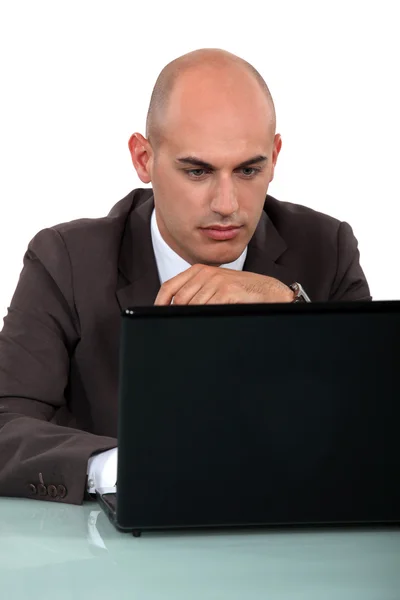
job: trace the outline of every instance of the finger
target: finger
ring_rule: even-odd
[[[188,303],[190,305],[204,305],[208,303],[211,298],[215,295],[218,290],[218,277],[214,277],[206,283],[200,288],[196,294],[192,296],[192,297]]]
[[[193,265],[193,266],[176,276],[165,282],[161,287],[158,293],[154,303],[156,305],[170,305],[173,298],[176,294],[183,286],[199,272],[204,268],[204,265]]]
[[[203,298],[203,302],[201,299],[193,303],[198,304],[203,303],[214,293],[218,286],[219,277],[218,268],[206,267],[200,271],[181,288],[174,296],[174,304],[181,305],[187,305],[192,303],[193,299],[199,296]]]
[[[219,305],[234,304],[241,303],[234,300],[231,296],[227,296],[223,293],[217,290],[207,301],[206,304],[209,305]]]

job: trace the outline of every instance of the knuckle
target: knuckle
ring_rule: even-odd
[[[226,281],[222,274],[220,272],[216,271],[215,270],[212,274],[211,279],[212,279],[214,283],[218,284],[218,286],[223,286]]]
[[[170,289],[171,285],[171,280],[168,280],[162,284],[160,290],[163,291],[168,291]]]
[[[201,270],[206,273],[209,274],[213,274],[216,268],[209,265],[199,265],[200,269]]]
[[[200,263],[195,263],[190,267],[190,271],[192,271],[196,274],[208,268],[207,265],[204,265]]]
[[[185,295],[183,292],[179,292],[174,295],[174,304],[176,305],[180,305],[185,304],[186,298],[185,299]]]
[[[230,290],[231,289],[231,285],[225,281],[220,279],[217,283],[218,283],[218,291],[224,293]]]

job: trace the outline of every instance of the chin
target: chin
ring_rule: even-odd
[[[228,264],[233,262],[238,259],[245,248],[241,248],[236,251],[234,249],[228,250],[223,250],[206,253],[204,253],[203,258],[197,262],[202,264],[206,264],[212,266],[218,266],[224,264]]]

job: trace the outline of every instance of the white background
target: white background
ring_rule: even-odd
[[[106,216],[112,205],[134,188],[141,186],[131,164],[126,141],[134,130],[144,133],[146,112],[153,84],[162,66],[178,56],[199,47],[221,47],[239,55],[255,65],[267,81],[275,101],[283,147],[270,193],[283,200],[304,204],[350,222],[359,241],[361,260],[375,299],[400,298],[398,230],[400,109],[399,60],[400,54],[399,17],[400,8],[398,0],[376,2],[351,0],[297,1],[284,0],[243,2],[218,0],[146,2],[112,0],[108,1],[2,1],[0,5],[0,316],[5,313],[21,271],[23,255],[30,239],[42,228],[77,218]]]

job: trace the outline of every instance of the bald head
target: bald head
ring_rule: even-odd
[[[240,256],[252,237],[261,217],[269,184],[273,180],[276,163],[282,145],[281,136],[276,132],[274,104],[267,86],[259,73],[248,63],[236,56],[222,50],[202,49],[183,56],[168,64],[159,75],[152,94],[147,121],[146,138],[135,132],[128,142],[133,163],[141,181],[152,184],[156,219],[160,234],[169,247],[190,264],[222,265],[232,262]],[[217,225],[235,228],[235,238],[214,241],[204,231]]]
[[[154,148],[162,141],[168,129],[170,112],[169,108],[174,102],[178,105],[175,113],[195,113],[199,108],[208,102],[212,102],[216,113],[225,111],[229,106],[240,105],[240,99],[247,101],[249,105],[260,106],[261,110],[265,109],[265,118],[271,132],[275,134],[276,120],[274,103],[266,83],[258,71],[249,63],[237,56],[223,50],[215,49],[200,49],[182,56],[169,63],[161,72],[153,90],[147,115],[146,130],[146,136]]]

